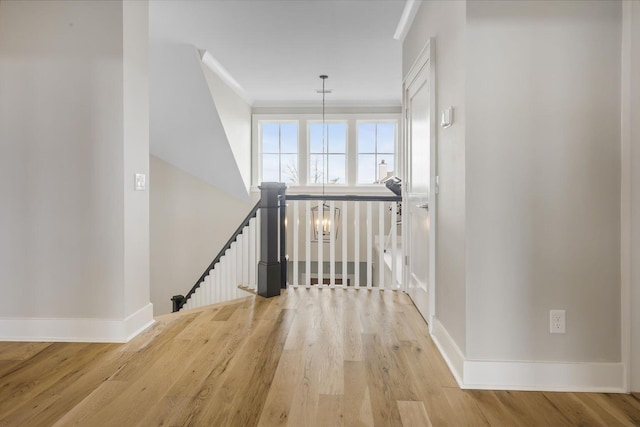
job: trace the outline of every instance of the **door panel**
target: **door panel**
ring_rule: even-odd
[[[427,69],[425,67],[406,90],[407,126],[408,182],[403,209],[406,213],[408,261],[407,270],[407,291],[418,309],[426,320],[430,320],[429,289],[430,263],[430,230],[429,199],[431,191],[431,159],[430,98]]]

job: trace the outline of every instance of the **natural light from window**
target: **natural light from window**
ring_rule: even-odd
[[[309,126],[309,177],[308,182],[310,185],[317,184],[346,184],[346,162],[347,128],[346,124],[342,123],[325,123],[325,135],[323,135],[323,127],[322,123],[311,123]],[[326,145],[324,144],[323,137],[326,136]]]
[[[382,191],[384,182],[390,177],[399,174],[396,162],[396,149],[398,145],[400,117],[398,113],[356,113],[330,114],[323,120],[322,115],[315,113],[265,113],[253,115],[252,140],[252,184],[257,187],[261,182],[282,182],[299,191],[318,192],[320,187],[336,193],[346,191],[350,194]]]
[[[396,127],[395,123],[387,122],[381,122],[377,123],[358,123],[358,173],[357,184],[366,184],[381,183],[388,177],[393,175],[394,169],[396,133]]]
[[[298,127],[296,123],[261,123],[261,129],[262,151],[262,182],[283,182],[291,184],[295,184],[299,182],[298,169]]]

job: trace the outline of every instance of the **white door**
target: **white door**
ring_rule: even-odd
[[[431,105],[433,96],[430,92],[430,69],[428,60],[413,77],[405,83],[405,128],[406,132],[405,149],[407,171],[406,188],[403,201],[403,221],[405,221],[406,260],[407,264],[405,282],[406,290],[425,319],[430,323],[433,313],[433,282],[435,277],[433,264],[435,246],[433,228],[434,191],[432,183],[434,175],[432,157],[435,153]]]

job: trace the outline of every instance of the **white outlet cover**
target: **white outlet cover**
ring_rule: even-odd
[[[144,191],[146,188],[146,175],[144,174],[135,174],[135,183],[134,185],[135,191]]]
[[[550,310],[550,333],[555,334],[566,334],[566,314],[565,310]]]

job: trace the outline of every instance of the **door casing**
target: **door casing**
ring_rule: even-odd
[[[403,81],[403,140],[401,152],[405,183],[403,187],[403,205],[406,206],[410,203],[407,190],[411,183],[405,181],[411,177],[411,163],[409,99],[409,91],[412,85],[427,73],[427,83],[429,87],[429,136],[430,144],[429,211],[430,228],[429,233],[429,249],[428,298],[428,311],[425,319],[431,331],[433,319],[436,314],[436,286],[437,254],[436,250],[438,201],[437,196],[439,189],[437,163],[437,129],[435,57],[435,38],[430,38],[405,77]],[[410,238],[410,231],[403,219],[402,231],[403,235],[403,247],[406,256],[410,252],[407,243]],[[403,289],[406,293],[409,280],[409,268],[404,268]]]

